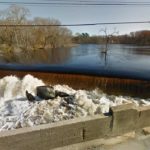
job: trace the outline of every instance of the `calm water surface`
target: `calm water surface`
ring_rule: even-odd
[[[0,65],[1,68],[22,69],[34,70],[49,71],[63,72],[72,73],[79,73],[97,75],[113,76],[124,77],[144,79],[150,80],[150,46],[142,46],[124,45],[114,44],[110,45],[108,50],[107,57],[103,52],[102,54],[103,45],[89,44],[81,44],[69,49],[62,48],[62,49],[39,50],[32,52],[17,52],[8,56],[1,54]]]

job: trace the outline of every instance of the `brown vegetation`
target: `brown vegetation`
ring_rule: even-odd
[[[87,33],[77,34],[74,38],[73,36],[73,41],[76,43],[84,43],[101,44],[106,44],[106,41],[109,37],[109,44],[127,44],[144,45],[150,45],[150,31],[148,30],[142,30],[144,31],[131,32],[130,34],[122,35],[112,35],[112,34],[105,36],[107,35],[95,36],[91,36]]]
[[[32,50],[49,48],[64,47],[70,45],[71,45],[71,38],[72,34],[70,30],[66,28],[58,26],[38,26],[34,27],[28,26],[29,27],[17,26],[2,26],[4,27],[0,27],[0,46],[4,49],[8,51],[12,51],[14,49],[28,50]],[[20,25],[24,24],[33,25],[37,24],[40,25],[58,25],[61,23],[57,20],[53,19],[41,18],[37,17],[32,20],[27,20],[27,17],[30,13],[28,9],[20,6],[12,5],[7,9],[3,11],[0,12],[0,24],[5,25],[5,24],[10,25]]]
[[[128,35],[123,35],[118,37],[119,43],[124,44],[130,44],[145,45],[150,45],[150,31],[148,30],[144,30],[142,31],[132,32]]]
[[[106,45],[106,50],[107,48],[107,44],[115,43],[116,44],[130,44],[145,45],[149,45],[150,43],[150,31],[143,31],[133,32],[128,35],[118,35],[118,36],[106,33],[106,30],[103,30],[104,34],[105,35],[95,36],[91,36],[87,33],[79,33],[74,36],[73,37],[71,32],[68,28],[60,26],[6,26],[1,26],[0,29],[0,48],[1,50],[5,50],[6,53],[11,55],[11,53],[17,50],[25,50],[23,51],[41,49],[52,48],[67,47],[72,45],[72,41],[79,44],[84,43],[102,44]],[[44,18],[37,17],[31,20],[26,19],[30,13],[28,9],[20,6],[15,5],[11,5],[8,9],[0,12],[0,24],[3,25],[38,25],[60,25],[59,21],[54,19]]]

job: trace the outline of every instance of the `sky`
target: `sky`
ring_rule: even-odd
[[[38,5],[34,6],[36,5],[31,6],[28,5],[24,7],[27,7],[30,11],[31,16],[29,18],[39,17],[50,18],[58,19],[62,24],[75,24],[90,23],[105,22],[109,22],[140,21],[150,21],[150,5],[144,6],[68,6],[70,7],[62,6],[42,5],[44,6]],[[116,28],[120,35],[121,34],[127,34],[133,31],[142,30],[150,30],[150,24],[130,24],[126,25],[104,25],[95,26],[73,27],[67,27],[72,30],[73,34],[86,32],[90,34],[91,35],[97,35],[101,34],[100,30],[106,27],[109,33],[113,32],[114,28]],[[50,2],[50,0],[5,0],[4,2],[10,1],[25,2]],[[120,0],[120,2],[144,2],[144,0]],[[0,10],[3,10],[9,7],[9,5],[0,4]],[[106,0],[102,2],[117,2],[117,0]],[[150,0],[145,1],[150,3]],[[74,0],[70,0],[74,2],[76,1]],[[2,0],[0,0],[1,3]]]

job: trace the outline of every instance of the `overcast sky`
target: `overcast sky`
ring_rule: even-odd
[[[53,18],[58,19],[63,24],[72,24],[87,23],[106,22],[110,22],[131,21],[149,21],[150,19],[150,5],[148,6],[71,6],[67,7],[63,6],[57,6],[45,5],[43,6],[39,5],[37,6],[24,6],[28,8],[29,8],[31,15],[30,17],[35,17],[40,16],[38,17]],[[132,31],[147,29],[148,31],[150,28],[150,24],[132,24],[128,25],[107,25],[108,31],[111,32],[116,27],[120,34],[128,33]],[[92,35],[95,34],[99,34],[100,29],[105,27],[103,26],[89,26],[85,27],[69,27],[72,31],[73,33],[80,32],[86,32]],[[28,0],[24,0],[24,2],[48,2],[48,0]],[[141,0],[120,0],[120,2],[127,2],[125,1],[132,2],[145,2]],[[0,4],[0,10],[2,10],[9,7],[9,5],[6,5]],[[111,1],[111,2],[115,1],[116,2],[115,0],[106,0],[103,2]],[[23,2],[23,0],[15,0],[13,1]],[[146,2],[150,2],[150,0],[146,0]],[[9,1],[9,2],[14,0],[6,0]]]

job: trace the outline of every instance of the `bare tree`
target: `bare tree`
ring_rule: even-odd
[[[114,30],[114,31],[110,33],[108,33],[108,31],[106,27],[104,28],[103,28],[99,31],[104,33],[104,42],[105,46],[103,50],[102,49],[102,53],[106,53],[106,55],[108,50],[108,46],[110,43],[111,39],[114,35],[118,34],[118,30],[117,32],[115,27]]]
[[[71,38],[72,34],[70,30],[64,27],[56,26],[45,26],[23,27],[15,26],[11,27],[5,26],[0,28],[0,41],[6,45],[12,50],[18,48],[22,50],[32,50],[39,49],[52,48],[68,46],[71,42]],[[27,24],[34,25],[38,24],[39,25],[59,25],[60,23],[59,21],[54,19],[44,18],[37,17],[32,20],[27,20],[27,16],[30,14],[28,9],[21,6],[16,5],[12,5],[7,9],[3,11],[0,12],[0,24],[11,24],[16,25]]]
[[[99,31],[104,33],[104,37],[103,35],[104,39],[104,47],[101,52],[101,57],[104,58],[105,66],[107,65],[107,59],[108,45],[110,44],[111,40],[111,39],[114,35],[118,34],[118,30],[117,32],[115,27],[114,30],[114,31],[110,33],[108,33],[108,31],[106,27],[102,29]]]
[[[29,14],[29,10],[26,8],[16,5],[13,5],[11,6],[7,9],[3,11],[0,12],[1,19],[1,23],[4,24],[24,24],[26,22],[26,18]],[[21,31],[22,29],[18,27],[10,27],[12,28],[5,26],[7,27],[3,27],[0,29],[1,33],[3,32],[3,34],[1,35],[4,35],[5,39],[4,41],[11,47],[16,44],[18,48],[22,43],[20,42],[22,41],[21,38],[22,38],[21,33],[22,35]],[[6,31],[4,32],[2,31]]]
[[[11,5],[9,8],[3,11],[4,19],[12,23],[17,24],[25,23],[25,22],[27,18],[27,16],[31,15],[30,14],[29,9],[26,8],[18,5]]]

